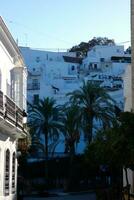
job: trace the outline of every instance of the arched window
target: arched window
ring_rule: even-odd
[[[4,192],[5,196],[9,195],[9,183],[10,179],[9,181],[10,177],[10,153],[9,149],[6,150],[5,159],[5,177],[4,184],[5,182],[4,187]]]
[[[16,165],[15,166],[16,160],[16,156],[14,151],[12,158],[12,193],[15,193],[15,182],[16,176],[15,178]]]

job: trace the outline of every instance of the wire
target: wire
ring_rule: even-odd
[[[6,21],[7,21],[11,24],[12,24],[23,27],[27,30],[30,30],[33,34],[33,32],[37,35],[38,33],[38,37],[41,36],[44,38],[45,35],[47,38],[48,38],[62,42],[62,43],[66,43],[67,44],[72,45],[72,42],[66,41],[62,39],[60,39],[54,36],[44,32],[41,32],[37,30],[36,31],[31,27],[29,27],[25,25],[12,20],[10,20],[6,18],[5,17]]]
[[[116,44],[121,44],[130,43],[132,41],[126,41],[122,42]]]
[[[33,34],[33,32],[37,35],[39,36],[37,37],[42,36],[44,39],[44,36],[51,39],[64,43],[68,44],[72,46],[75,46],[75,44],[71,44],[73,43],[62,39],[60,39],[54,36],[44,32],[41,32],[37,30],[36,31],[31,27],[29,27],[23,24],[19,23],[16,21],[10,20],[6,18],[5,17],[6,21],[7,21],[11,24],[12,24],[23,27],[27,30],[30,30]],[[129,43],[132,41],[125,41],[121,42],[115,44],[118,44],[116,45]],[[59,49],[60,51],[60,48],[56,48]],[[66,48],[67,50],[69,49],[67,48]],[[49,48],[52,49],[54,48]],[[48,47],[47,49],[49,49]],[[26,36],[26,33],[25,34]]]

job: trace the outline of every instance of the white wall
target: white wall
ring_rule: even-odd
[[[111,57],[114,56],[119,56],[124,57],[129,56],[131,55],[126,55],[124,52],[124,47],[122,46],[96,46],[91,50],[89,51],[87,57],[83,60],[83,64],[81,65],[81,69],[86,70],[87,70],[86,72],[87,74],[91,72],[91,70],[93,70],[95,71],[96,69],[94,69],[94,65],[97,64],[97,69],[105,73],[111,73],[112,75],[116,75],[124,73],[124,71],[127,65],[128,65],[127,61],[126,63],[118,62],[118,63],[111,60]],[[101,61],[102,57],[104,59],[103,62]]]
[[[14,198],[16,194],[16,191],[15,194],[12,194],[12,156],[15,151],[16,154],[16,142],[17,142],[16,140],[12,138],[12,139],[7,135],[0,132],[0,200],[9,200],[14,199]],[[5,177],[4,179],[5,171],[4,173],[5,165],[5,153],[8,148],[10,151],[10,185],[9,183],[10,191],[10,195],[8,196],[4,196],[4,181]],[[16,178],[15,176],[16,180],[15,187],[17,187],[17,158],[16,160],[16,168],[15,166],[16,172]]]
[[[76,53],[68,52],[50,52],[42,50],[20,47],[21,51],[24,57],[29,73],[28,80],[28,84],[32,85],[33,79],[37,79],[39,84],[40,84],[40,89],[38,90],[28,90],[28,101],[32,102],[34,94],[39,94],[39,98],[43,98],[48,96],[50,97],[54,97],[58,102],[62,104],[66,101],[65,94],[69,91],[74,89],[72,88],[76,88],[77,83],[75,83],[77,81],[72,81],[73,83],[67,83],[67,80],[64,79],[68,78],[73,79],[77,79],[78,63],[73,63],[65,62],[63,56],[63,55],[68,56],[74,57]],[[56,94],[52,87],[52,86],[56,87],[60,90]],[[72,65],[73,67],[75,69],[72,69]]]
[[[1,89],[6,96],[7,94],[7,89],[6,85],[7,86],[6,82],[8,82],[11,86],[10,71],[14,66],[13,63],[13,60],[8,53],[3,45],[1,41],[0,42],[0,67],[2,78]]]
[[[25,59],[25,61],[28,67],[30,67],[32,62],[32,64],[37,63],[37,59],[40,63],[44,63],[46,61],[55,61],[59,62],[63,61],[63,55],[75,57],[76,53],[72,52],[57,52],[47,51],[43,49],[34,49],[27,47],[20,47],[21,52]]]
[[[108,60],[113,56],[122,56],[124,53],[124,46],[111,45],[107,46],[109,45],[106,46],[96,45],[92,50],[88,52],[88,57],[93,57],[94,54],[98,59],[101,58],[106,58],[104,59]]]

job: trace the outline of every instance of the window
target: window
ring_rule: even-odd
[[[91,68],[92,70],[93,65],[92,67],[92,63],[91,62],[88,66],[89,71]]]
[[[20,89],[20,85],[22,85],[21,82],[21,78],[23,75],[20,67],[19,71],[17,67],[16,70],[14,67],[11,71],[11,97],[15,102],[17,105],[20,105],[20,94],[21,96]]]
[[[97,64],[94,64],[94,69],[97,69]]]
[[[9,149],[6,150],[5,159],[5,175],[4,179],[5,177],[4,184],[4,192],[5,196],[9,195],[9,186],[10,172],[10,153]]]
[[[36,62],[39,63],[40,61],[40,57],[38,55],[36,58]]]
[[[120,49],[117,49],[116,52],[119,53],[120,53]]]
[[[10,95],[11,89],[11,87],[9,83],[8,84],[8,80],[6,80],[6,92],[9,97],[10,97],[11,93]]]
[[[105,58],[100,58],[100,61],[103,62],[105,61]]]
[[[72,72],[73,71],[75,70],[75,66],[73,65],[71,68]]]
[[[13,153],[12,162],[12,193],[15,193],[15,164],[16,158],[15,160],[16,155],[15,157],[15,152]]]
[[[39,95],[37,94],[36,93],[33,97],[33,102],[34,104],[38,104],[39,100]]]
[[[40,88],[40,84],[38,79],[33,79],[32,82],[32,89],[35,90],[39,90]]]

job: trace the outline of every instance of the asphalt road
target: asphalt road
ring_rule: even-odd
[[[87,193],[85,194],[81,194],[77,195],[79,194],[71,195],[67,195],[56,197],[46,197],[48,198],[45,197],[41,198],[27,197],[23,198],[23,200],[96,200],[95,194]]]

